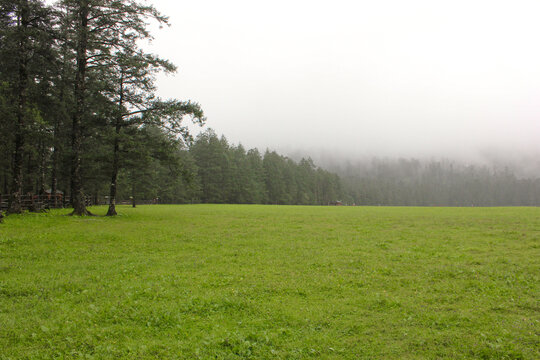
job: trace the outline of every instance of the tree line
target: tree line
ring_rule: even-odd
[[[444,160],[421,161],[416,159],[375,159],[340,165],[328,165],[341,176],[346,202],[367,205],[439,206],[540,206],[540,179],[536,176],[520,177],[508,166],[468,165],[456,161]]]
[[[196,176],[194,180],[195,188],[194,198],[204,203],[249,203],[270,204],[325,205],[334,202],[342,196],[341,182],[338,176],[315,165],[311,159],[303,158],[298,162],[269,150],[262,154],[256,149],[247,150],[241,145],[230,145],[224,136],[218,137],[215,132],[210,129],[200,134],[189,149],[189,154],[193,159]]]
[[[155,77],[158,72],[175,72],[175,66],[166,60],[144,51],[140,46],[141,41],[152,39],[147,27],[150,20],[166,26],[168,19],[151,6],[131,0],[62,0],[51,6],[37,0],[0,0],[0,125],[1,143],[0,174],[3,193],[9,193],[9,213],[22,212],[21,199],[26,192],[44,193],[47,188],[54,194],[61,189],[68,190],[75,215],[89,215],[83,195],[102,190],[105,183],[111,200],[107,215],[116,215],[115,205],[118,191],[118,179],[120,172],[128,172],[133,179],[145,172],[148,164],[153,162],[168,163],[169,172],[181,173],[178,156],[166,149],[177,148],[191,139],[185,123],[186,118],[201,125],[205,120],[199,104],[174,99],[162,100],[155,95]]]
[[[212,129],[201,132],[191,144],[173,147],[165,151],[164,155],[177,157],[175,161],[155,161],[147,164],[147,176],[140,173],[133,177],[127,169],[121,176],[121,197],[153,198],[158,197],[164,203],[240,203],[314,205],[342,204],[347,205],[454,206],[540,206],[540,179],[536,176],[517,176],[510,166],[473,165],[451,160],[386,159],[374,158],[370,160],[351,162],[327,162],[323,168],[315,165],[311,158],[292,159],[269,150],[262,153],[257,149],[246,150],[242,145],[230,144],[224,136],[218,136]],[[171,172],[171,163],[178,163],[177,170]],[[135,158],[142,158],[140,152]],[[148,155],[149,160],[156,158]]]

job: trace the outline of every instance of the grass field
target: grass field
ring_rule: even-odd
[[[211,205],[161,206],[119,207],[120,217],[77,218],[60,216],[68,211],[10,216],[0,228],[0,359],[147,359],[152,358],[211,359],[540,359],[540,208],[424,208],[245,206]],[[106,208],[92,208],[95,213],[106,213]]]

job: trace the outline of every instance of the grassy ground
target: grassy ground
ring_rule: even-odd
[[[540,208],[382,208],[193,205],[189,206],[161,206],[119,207],[120,217],[72,218],[54,210],[49,214],[10,216],[0,228],[0,359],[94,358],[99,359],[196,358],[211,359],[297,359],[312,358],[335,359],[466,359],[540,359]],[[96,213],[106,213],[106,208],[93,208]]]

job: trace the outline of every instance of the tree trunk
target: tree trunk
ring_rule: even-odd
[[[42,150],[40,156],[40,176],[39,181],[40,185],[38,195],[39,211],[43,211],[50,208],[48,200],[46,202],[45,194],[46,188],[45,190],[46,166],[45,148],[42,144]]]
[[[54,208],[58,208],[58,200],[56,195],[57,189],[58,180],[57,179],[58,157],[58,148],[56,143],[56,139],[52,141],[54,141],[55,142],[52,154],[51,185],[51,189],[50,196],[52,197],[53,203]],[[54,137],[56,138],[56,132],[57,130],[55,128],[55,133]]]
[[[3,193],[6,194],[10,193],[9,192],[9,178],[7,174],[8,173],[4,173],[3,189]]]
[[[58,173],[59,151],[59,139],[58,141],[60,130],[60,121],[59,116],[56,116],[54,121],[53,136],[53,148],[51,158],[51,190],[50,194],[53,198],[53,204],[54,208],[58,208],[59,204],[58,203],[57,195],[58,185]],[[64,85],[62,82],[61,89],[60,98],[62,102],[63,110],[65,105]],[[65,115],[65,111],[62,111],[62,115]]]
[[[66,26],[63,23],[62,28],[63,39],[62,52],[62,72],[60,82],[60,92],[59,96],[61,104],[61,112],[54,117],[53,140],[53,145],[51,171],[51,195],[53,199],[54,208],[63,207],[63,201],[59,203],[57,195],[58,185],[58,173],[60,146],[60,130],[62,125],[67,123],[69,118],[66,103],[67,102],[66,95],[66,90],[68,82],[68,67],[69,63],[68,58],[68,43]]]
[[[116,130],[115,134],[113,156],[113,165],[111,181],[110,192],[110,202],[108,210],[106,216],[113,216],[117,215],[116,209],[115,207],[116,203],[117,187],[117,181],[119,166],[119,134],[120,128],[118,120],[117,121]]]
[[[131,193],[132,193],[131,197],[132,203],[132,207],[135,208],[136,206],[135,188],[136,189],[134,177],[134,175],[132,171],[130,176],[131,178]]]
[[[41,152],[40,151],[39,168],[39,183],[38,192],[37,192],[39,196],[44,196],[45,194],[45,189],[46,167],[45,146],[42,144],[40,144]]]
[[[110,202],[108,211],[106,216],[113,216],[117,215],[116,209],[117,183],[119,168],[119,150],[120,134],[122,122],[123,103],[124,93],[123,91],[124,87],[123,73],[121,73],[120,80],[120,93],[118,105],[118,113],[116,117],[114,140],[113,153],[113,164],[111,180],[110,193]]]
[[[81,1],[79,7],[77,17],[78,24],[76,25],[78,29],[77,50],[77,67],[74,92],[75,96],[75,110],[73,115],[72,130],[72,153],[71,186],[71,197],[73,208],[73,215],[83,216],[92,214],[86,208],[84,199],[81,169],[82,128],[81,125],[85,109],[85,97],[86,79],[87,59],[88,25],[89,8],[88,1]]]
[[[26,92],[27,94],[28,78],[27,66],[28,58],[28,39],[26,35],[26,30],[29,25],[29,10],[28,1],[23,1],[19,6],[18,25],[17,23],[19,37],[18,50],[18,73],[16,123],[15,132],[15,148],[13,160],[13,177],[10,194],[8,213],[22,213],[22,208],[23,176],[23,159],[25,135]]]

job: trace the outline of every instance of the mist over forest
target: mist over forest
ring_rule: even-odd
[[[262,151],[252,149],[247,151],[260,165],[250,169],[246,164],[236,167],[231,161],[244,153],[243,145],[230,145],[222,135],[220,150],[211,155],[214,160],[214,173],[204,181],[198,180],[199,191],[208,195],[194,198],[204,202],[226,202],[227,195],[216,195],[224,192],[234,184],[241,189],[260,189],[258,196],[227,198],[230,203],[257,202],[279,204],[333,204],[337,202],[347,205],[454,206],[536,206],[540,204],[540,164],[537,159],[523,157],[518,159],[488,154],[484,155],[483,160],[455,160],[448,158],[429,158],[369,157],[350,159],[343,155],[314,151],[310,154],[302,151],[294,151],[287,157],[270,150]],[[198,148],[208,146],[208,142],[217,142],[217,136],[211,129],[198,137],[190,151],[194,158],[199,174],[209,171],[210,157],[203,160],[196,153]],[[249,178],[240,174],[240,170],[256,176]],[[270,167],[272,155],[280,160]],[[208,196],[209,188],[214,189],[215,195]],[[227,159],[220,162],[219,158]]]
[[[354,156],[311,149],[290,151],[290,157],[297,160],[308,156],[319,166],[340,176],[344,190],[344,198],[353,203],[369,205],[408,205],[431,206],[491,206],[514,205],[538,205],[540,201],[540,157],[530,154],[505,153],[495,150],[471,154],[469,159],[455,156],[441,157],[426,155],[416,157],[396,156]]]

